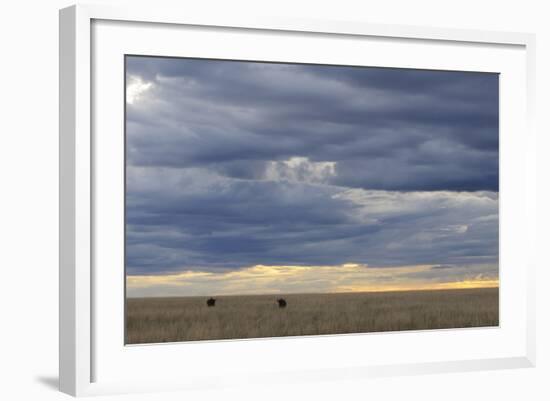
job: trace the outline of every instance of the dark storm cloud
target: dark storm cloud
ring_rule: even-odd
[[[142,98],[127,104],[127,265],[129,274],[178,272],[182,269],[224,270],[259,264],[327,265],[351,262],[382,266],[421,264],[448,266],[497,262],[498,244],[498,134],[498,76],[493,74],[275,64],[141,57],[127,57],[127,85],[146,88]]]
[[[298,155],[317,161],[337,161],[339,172],[333,183],[373,189],[408,190],[498,190],[498,78],[497,74],[392,69],[251,63],[219,61],[130,57],[127,63],[129,76],[137,76],[156,84],[152,90],[158,101],[129,107],[128,132],[133,145],[129,155],[131,164],[155,166],[211,166],[228,175],[243,178],[256,178],[265,161],[286,159]],[[243,165],[243,160],[255,162]],[[383,180],[379,171],[385,171]]]
[[[495,263],[498,246],[496,214],[499,200],[494,193],[415,192],[367,191],[333,186],[287,182],[239,180],[219,176],[202,169],[144,168],[129,169],[127,208],[127,261],[130,273],[176,272],[184,268],[215,271],[259,264],[284,264],[313,265],[352,262],[383,266],[430,263],[452,264]]]

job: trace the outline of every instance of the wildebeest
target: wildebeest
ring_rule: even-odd
[[[287,303],[285,299],[281,298],[277,300],[279,308],[285,308],[287,305]]]
[[[212,298],[209,298],[206,302],[208,307],[214,307],[216,302],[216,299]]]

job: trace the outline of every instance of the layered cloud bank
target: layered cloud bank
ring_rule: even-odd
[[[187,269],[211,271],[222,269],[235,269],[258,264],[290,264],[313,265],[338,264],[348,260],[380,266],[435,264],[495,263],[498,247],[498,196],[492,192],[453,192],[447,191],[415,192],[377,191],[283,181],[243,180],[222,177],[202,169],[136,168],[128,173],[128,268],[130,274],[171,273]]]
[[[496,284],[498,277],[498,76],[493,74],[256,63],[144,57],[127,58],[127,216],[126,261],[129,295],[185,295],[287,292],[397,289]]]

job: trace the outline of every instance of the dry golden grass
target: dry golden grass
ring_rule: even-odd
[[[154,298],[131,298],[127,299],[126,344],[165,342],[270,337],[392,331],[430,329],[499,326],[499,292],[498,288],[364,293],[317,294],[291,294],[283,296],[289,305],[281,310],[276,303],[277,295],[240,296],[217,296],[216,307],[206,307],[206,297]]]

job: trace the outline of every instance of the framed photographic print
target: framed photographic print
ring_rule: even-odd
[[[534,365],[534,262],[530,246],[534,237],[534,135],[531,130],[534,42],[532,35],[337,22],[278,19],[233,20],[131,9],[77,6],[60,11],[60,203],[60,387],[69,394],[82,395],[314,380],[530,366]]]

